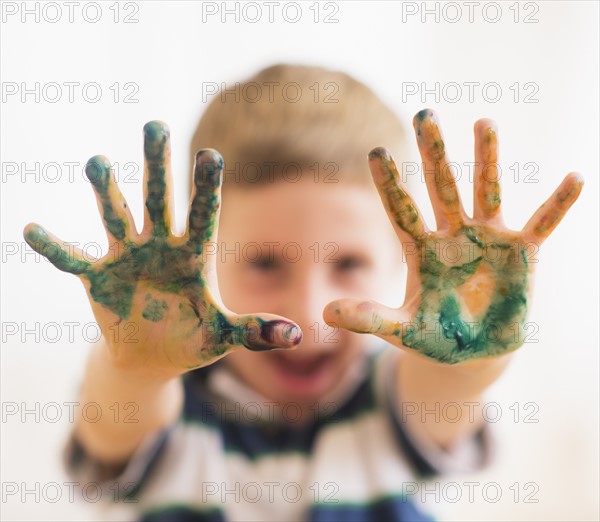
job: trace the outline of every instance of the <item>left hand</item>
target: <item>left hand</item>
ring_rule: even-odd
[[[394,161],[385,148],[376,148],[369,153],[370,168],[384,206],[402,244],[408,265],[405,303],[397,310],[374,302],[354,299],[341,299],[328,304],[323,313],[326,323],[361,333],[371,333],[395,345],[447,364],[506,354],[521,346],[532,287],[531,278],[535,264],[531,259],[579,196],[584,179],[576,173],[569,173],[552,195],[533,215],[521,231],[508,230],[502,222],[497,160],[497,132],[494,122],[483,118],[475,123],[475,147],[474,214],[471,218],[465,213],[448,160],[437,119],[431,109],[418,112],[413,121],[429,194],[435,214],[437,230],[431,231],[427,228],[416,205],[403,187]]]

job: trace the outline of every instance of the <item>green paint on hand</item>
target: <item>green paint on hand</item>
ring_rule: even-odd
[[[46,231],[38,225],[34,225],[24,235],[25,239],[32,249],[41,255],[45,256],[55,267],[62,271],[78,275],[85,274],[89,272],[91,268],[91,263],[77,257],[70,252],[57,242],[51,240]]]
[[[219,153],[210,149],[202,149],[196,155],[194,177],[195,194],[190,208],[189,223],[190,243],[194,245],[196,253],[201,254],[203,243],[211,241],[217,222],[217,213],[220,203],[217,189],[219,188],[221,180],[221,173],[225,163]]]
[[[165,196],[167,191],[166,174],[166,148],[169,142],[169,133],[168,129],[162,122],[156,121],[151,121],[144,126],[144,147],[145,163],[148,170],[146,207],[151,221],[153,224],[153,235],[156,237],[167,237],[169,230],[169,226],[167,222]]]
[[[416,118],[419,123],[421,123],[425,120],[426,116],[427,118],[431,113],[430,109],[422,109],[416,114]]]
[[[128,318],[131,310],[132,300],[137,284],[143,280],[159,291],[182,295],[193,301],[200,299],[204,285],[195,255],[187,245],[176,247],[169,245],[165,239],[154,238],[144,244],[138,245],[127,243],[122,253],[116,260],[90,270],[86,275],[91,283],[90,293],[94,300],[106,306],[122,318]]]
[[[527,309],[528,264],[525,245],[516,241],[512,244],[483,227],[463,227],[452,240],[463,247],[461,259],[451,263],[440,255],[447,241],[433,238],[425,239],[419,245],[424,251],[419,272],[422,286],[422,295],[414,323],[401,330],[396,328],[395,335],[402,335],[402,344],[432,358],[450,365],[471,359],[503,354],[513,350],[522,344],[523,330]],[[477,317],[468,317],[458,290],[485,264],[495,281],[495,288],[488,307]]]
[[[150,301],[143,311],[142,316],[146,319],[153,322],[157,322],[163,319],[166,311],[168,311],[168,306],[165,301],[155,300],[150,300]]]
[[[91,158],[86,165],[85,169],[86,175],[91,183],[92,183],[101,202],[103,217],[109,232],[117,239],[122,240],[126,237],[126,224],[117,210],[111,197],[111,188],[115,183],[110,171],[111,165],[107,158],[99,155]]]
[[[219,153],[211,148],[197,152],[194,183],[196,191],[190,210],[188,241],[183,242],[178,238],[171,238],[167,199],[168,191],[167,175],[170,152],[168,127],[162,122],[154,121],[144,125],[144,149],[147,193],[146,202],[147,214],[152,225],[151,237],[143,243],[137,234],[129,235],[129,217],[125,210],[127,206],[116,185],[109,161],[103,156],[93,156],[86,165],[86,173],[96,192],[107,230],[119,241],[117,254],[90,263],[76,252],[68,251],[67,245],[57,241],[38,225],[29,225],[24,234],[27,242],[35,251],[48,258],[58,269],[81,276],[88,281],[91,300],[105,307],[121,319],[138,318],[137,305],[143,297],[141,318],[154,323],[164,321],[165,338],[185,344],[185,354],[177,353],[178,345],[169,344],[176,359],[182,357],[182,366],[193,368],[211,362],[235,346],[243,345],[252,350],[259,351],[300,342],[301,334],[291,339],[272,335],[280,322],[288,325],[287,321],[263,321],[255,317],[243,316],[231,321],[220,311],[203,278],[204,263],[199,258],[205,242],[213,236],[218,218],[219,191],[224,163]],[[176,302],[179,314],[167,313]],[[163,294],[173,294],[171,299]]]

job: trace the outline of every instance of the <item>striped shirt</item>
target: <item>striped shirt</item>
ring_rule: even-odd
[[[261,397],[238,381],[221,362],[184,376],[185,402],[181,416],[173,426],[159,434],[145,439],[117,478],[100,483],[110,501],[98,503],[99,517],[108,520],[137,520],[146,522],[217,521],[403,521],[431,520],[417,496],[406,493],[414,490],[415,481],[441,473],[477,469],[487,460],[489,445],[486,427],[471,439],[463,441],[450,451],[444,451],[412,435],[401,418],[395,383],[399,350],[385,345],[360,361],[332,394],[315,405],[314,418],[308,423],[294,423],[299,411],[294,403],[280,405]],[[68,471],[81,484],[99,479],[98,466],[72,437],[66,453]]]

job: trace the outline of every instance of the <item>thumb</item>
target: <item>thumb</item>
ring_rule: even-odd
[[[296,347],[302,339],[302,333],[300,327],[292,321],[283,317],[271,314],[255,314],[251,315],[241,315],[237,316],[236,323],[240,325],[240,342],[248,349],[254,351],[266,351],[276,349],[292,349]]]
[[[402,325],[407,319],[406,314],[399,309],[391,308],[373,301],[351,298],[346,298],[330,302],[324,309],[323,316],[325,322],[331,326],[336,326],[357,333],[369,333],[381,336],[393,336],[401,329]]]

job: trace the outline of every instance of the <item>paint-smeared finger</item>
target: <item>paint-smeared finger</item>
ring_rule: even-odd
[[[491,119],[480,119],[474,124],[475,146],[475,165],[473,213],[476,220],[490,220],[500,215],[501,192],[498,174],[498,138],[496,125]]]
[[[295,323],[279,316],[267,314],[252,316],[237,316],[235,323],[241,325],[241,343],[248,349],[254,351],[268,351],[276,349],[290,349],[296,347],[300,342],[302,338],[302,333],[300,327]]]
[[[171,228],[171,217],[170,208],[172,204],[172,185],[171,162],[170,133],[168,126],[160,121],[150,121],[144,127],[144,144],[145,210],[144,234],[150,233],[156,237],[165,237],[169,235]]]
[[[569,209],[579,196],[583,187],[584,181],[582,176],[577,173],[569,173],[560,185],[550,197],[534,214],[523,229],[523,234],[525,238],[532,240],[540,244],[547,238],[558,225]]]
[[[32,249],[49,260],[59,270],[77,275],[85,274],[91,267],[91,263],[84,259],[81,250],[70,245],[52,235],[39,225],[34,223],[30,223],[25,228],[23,234],[26,241]]]
[[[344,298],[328,303],[323,312],[323,318],[328,325],[335,326],[357,333],[367,333],[385,337],[394,336],[405,320],[405,315],[401,310],[390,308],[373,301],[350,298]]]
[[[453,173],[446,156],[445,147],[437,118],[432,110],[424,109],[415,115],[413,122],[423,166],[427,188],[433,207],[438,228],[442,228],[449,224],[451,229],[460,228],[466,216],[463,209]]]
[[[189,244],[196,250],[201,249],[203,244],[214,239],[217,227],[219,215],[222,174],[224,163],[220,154],[215,149],[204,149],[197,152],[195,160],[194,173],[194,183],[188,220]]]
[[[91,158],[87,163],[85,169],[86,175],[93,186],[95,191],[99,209],[103,218],[109,241],[111,243],[115,241],[123,242],[131,237],[131,233],[135,229],[133,219],[127,204],[116,182],[114,174],[109,161],[105,156],[98,155]]]
[[[418,208],[414,201],[402,185],[395,163],[389,152],[384,147],[379,147],[372,150],[369,154],[369,166],[374,180],[385,208],[401,240],[407,240],[406,234],[414,239],[419,239],[425,234],[426,229]]]

